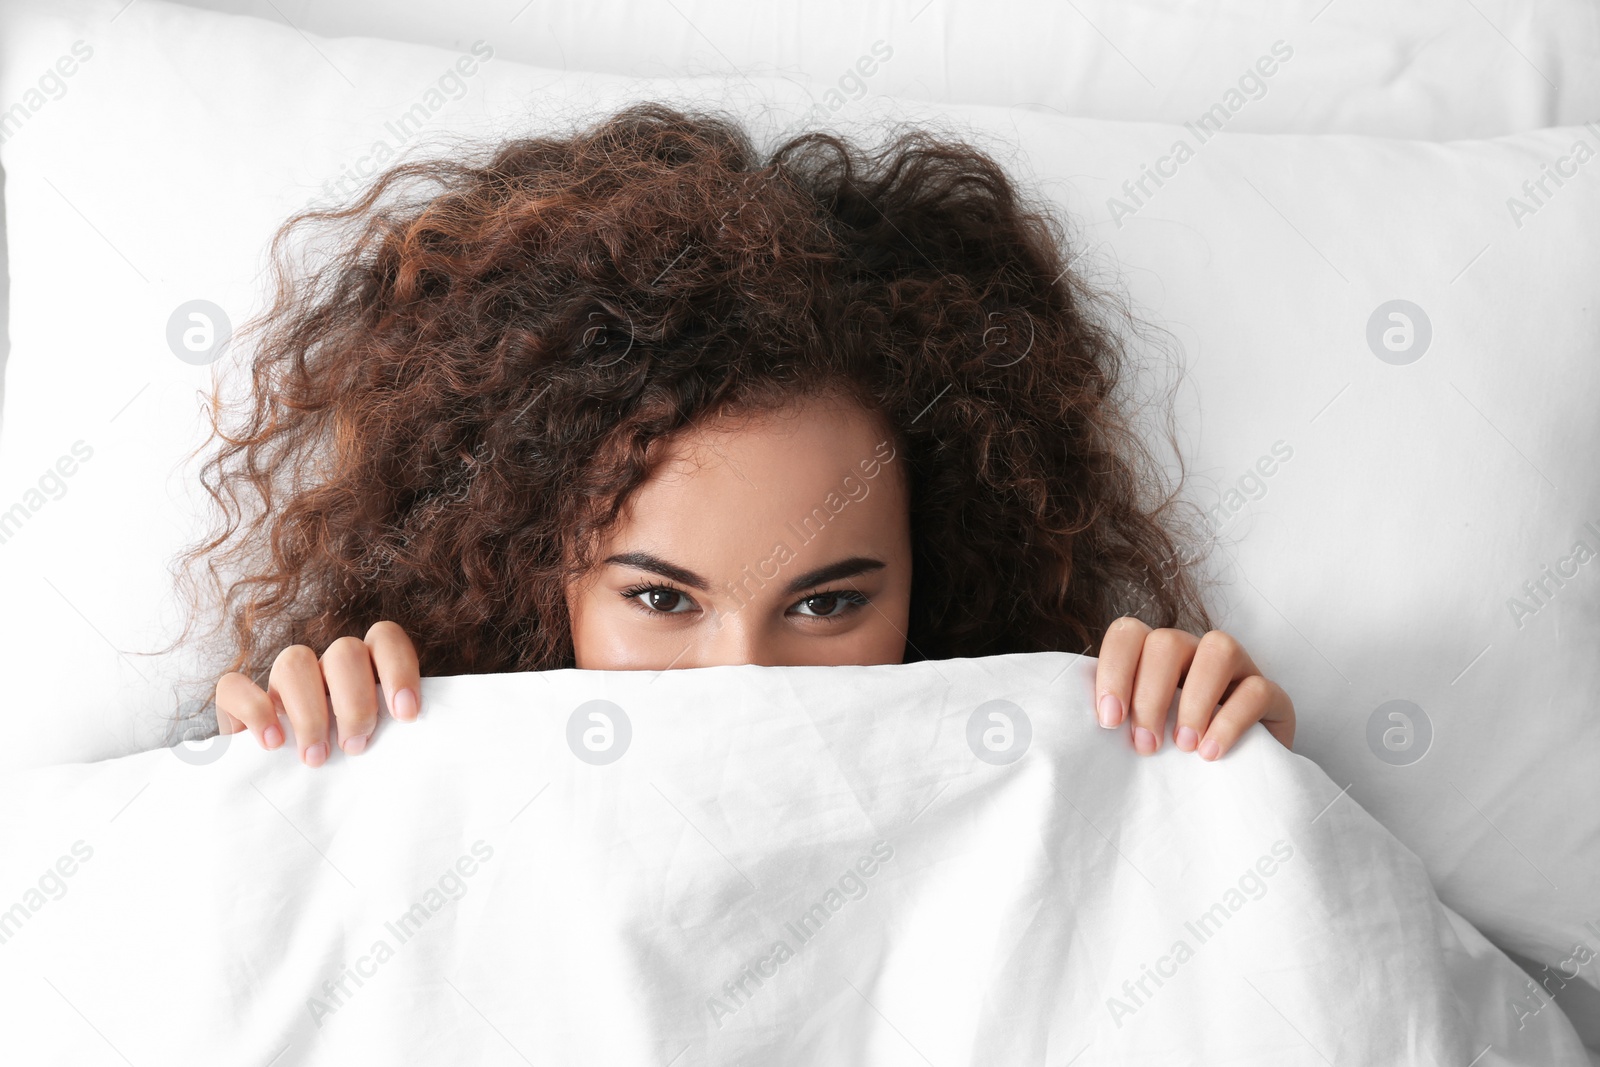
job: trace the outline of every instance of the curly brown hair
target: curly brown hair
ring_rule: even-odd
[[[1064,224],[1025,195],[985,151],[925,127],[904,128],[874,152],[820,130],[789,137],[763,158],[734,118],[641,103],[563,136],[528,137],[390,167],[348,206],[293,215],[272,240],[276,301],[239,335],[260,334],[247,396],[233,413],[219,384],[211,395],[212,455],[201,480],[223,514],[219,528],[183,555],[183,576],[204,561],[230,665],[263,681],[277,650],[302,642],[316,649],[389,618],[414,638],[424,675],[541,670],[574,665],[565,590],[632,491],[651,474],[652,446],[717,414],[768,410],[794,396],[844,391],[887,420],[910,495],[914,577],[906,661],[1048,650],[1093,653],[1111,620],[1137,611],[1152,626],[1211,629],[1188,558],[1175,567],[1186,531],[1178,500],[1115,397],[1128,354],[1104,312],[1113,305],[1070,269]],[[326,264],[299,271],[283,255],[291,233],[313,221],[335,228]],[[202,592],[186,577],[196,613]]]

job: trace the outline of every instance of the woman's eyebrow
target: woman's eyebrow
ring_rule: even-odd
[[[800,576],[789,583],[785,590],[786,595],[798,593],[803,590],[823,583],[856,575],[883,568],[886,563],[877,559],[866,557],[852,557],[821,567]]]
[[[616,564],[652,572],[700,591],[707,591],[711,584],[696,572],[664,560],[648,552],[633,551],[608,556],[603,562],[607,564]],[[815,569],[799,576],[789,583],[783,592],[787,595],[830,581],[853,576],[882,568],[887,564],[875,558],[857,556],[844,559]]]
[[[655,573],[697,590],[704,591],[709,590],[709,583],[697,573],[666,561],[650,553],[641,551],[631,551],[609,556],[603,562],[607,564],[616,564]]]

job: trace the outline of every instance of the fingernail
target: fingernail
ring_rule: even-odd
[[[1147,755],[1153,753],[1157,747],[1157,739],[1151,731],[1139,725],[1134,730],[1134,739],[1136,750],[1142,754]]]
[[[262,740],[265,748],[270,750],[281,746],[284,740],[281,728],[276,724],[271,724],[263,730]]]
[[[366,749],[369,735],[358,735],[346,739],[342,743],[342,748],[345,754],[351,756],[357,755]]]
[[[1099,724],[1104,728],[1114,728],[1120,724],[1122,710],[1120,700],[1115,694],[1107,693],[1100,698],[1097,708]]]
[[[1187,752],[1194,751],[1200,737],[1195,730],[1188,726],[1181,726],[1178,731],[1176,737],[1176,743],[1180,750]]]
[[[404,688],[394,695],[393,708],[396,718],[407,721],[415,720],[419,712],[419,702],[417,694],[409,688]]]
[[[303,760],[308,766],[317,767],[325,762],[327,755],[327,745],[323,742],[317,742],[306,749],[303,755]]]
[[[1199,745],[1199,753],[1204,760],[1215,760],[1219,754],[1220,747],[1215,739],[1208,738]]]

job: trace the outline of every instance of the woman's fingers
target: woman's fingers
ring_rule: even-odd
[[[1240,680],[1213,718],[1198,747],[1202,758],[1208,760],[1218,759],[1231,748],[1249,727],[1260,721],[1284,747],[1291,747],[1294,729],[1294,710],[1287,694],[1280,686],[1257,674],[1253,674]]]
[[[328,709],[320,664],[315,652],[306,645],[294,645],[286,648],[277,656],[269,675],[268,693],[288,715],[299,747],[300,759],[311,767],[321,766],[328,756]]]
[[[330,712],[342,751],[352,756],[364,751],[376,727],[379,713],[378,687],[381,683],[392,716],[403,721],[415,720],[420,709],[420,670],[415,647],[400,627],[393,622],[378,622],[362,640],[349,635],[335,640],[320,657],[307,645],[293,645],[280,652],[273,663],[265,691],[244,673],[232,672],[219,680],[215,697],[220,731],[229,734],[247,726],[265,748],[276,748],[285,742],[278,715],[287,714],[303,762],[314,768],[325,762],[330,752]]]
[[[224,691],[224,685],[230,674],[219,681],[214,697],[214,702],[219,735],[230,735],[246,728],[246,724],[242,720],[229,713],[224,706],[224,700],[221,695]],[[236,695],[233,699],[235,704],[239,703],[239,699]]]
[[[399,625],[391,621],[379,621],[366,632],[365,641],[391,716],[400,721],[413,721],[420,712],[420,670],[418,657],[412,642]]]
[[[249,729],[263,748],[274,749],[283,744],[284,738],[272,700],[249,676],[239,672],[229,672],[218,681],[215,697],[220,731],[225,734],[236,732],[241,728]]]
[[[1101,644],[1096,673],[1096,715],[1101,726],[1113,730],[1122,724],[1132,695],[1135,674],[1146,635],[1151,632],[1151,628],[1133,616],[1123,616],[1111,623]]]
[[[1165,733],[1167,714],[1172,705],[1181,678],[1188,669],[1199,640],[1185,631],[1167,628],[1154,630],[1147,635],[1140,656],[1136,673],[1132,703],[1134,746],[1139,753],[1149,755],[1157,750]]]
[[[1179,682],[1192,657],[1198,638],[1176,628],[1155,630],[1133,616],[1123,616],[1111,624],[1101,645],[1096,677],[1096,714],[1101,726],[1114,729],[1126,719],[1131,721],[1134,746],[1142,755],[1156,752],[1165,729],[1165,721]]]
[[[1286,748],[1291,750],[1296,728],[1296,716],[1292,701],[1287,692],[1272,683],[1277,690],[1274,699],[1269,702],[1268,709],[1260,721],[1270,734]]]
[[[1199,639],[1180,694],[1174,739],[1179,750],[1194,752],[1206,734],[1214,712],[1236,683],[1250,675],[1258,673],[1255,666],[1236,639],[1223,631],[1211,630]]]
[[[1154,629],[1129,615],[1112,622],[1102,643],[1096,678],[1097,715],[1103,727],[1113,728],[1121,724],[1125,713],[1131,721],[1134,747],[1145,756],[1158,750],[1168,711],[1178,695],[1173,734],[1177,748],[1213,761],[1228,752],[1247,728],[1259,721],[1285,748],[1291,748],[1296,722],[1292,701],[1280,686],[1261,676],[1251,658],[1231,635],[1213,629],[1200,638],[1179,629]]]
[[[334,641],[323,654],[321,661],[322,678],[326,685],[337,727],[337,741],[347,755],[356,755],[364,750],[377,722],[377,700],[372,660],[366,644],[358,638],[346,636]]]

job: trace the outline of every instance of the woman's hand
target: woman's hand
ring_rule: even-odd
[[[364,640],[348,636],[336,639],[320,657],[307,645],[292,645],[277,654],[264,692],[248,675],[236,671],[221,677],[215,691],[220,733],[229,734],[248,727],[264,748],[275,749],[284,742],[278,714],[286,712],[297,740],[301,761],[312,767],[321,766],[329,753],[329,700],[342,750],[351,757],[363,751],[378,722],[374,667],[391,716],[399,721],[413,721],[419,713],[420,683],[419,661],[412,642],[395,622],[379,621],[367,631]]]
[[[1213,629],[1200,638],[1179,629],[1154,629],[1130,615],[1113,621],[1102,643],[1096,675],[1096,712],[1101,725],[1111,730],[1120,725],[1131,702],[1134,746],[1141,755],[1155,753],[1165,732],[1166,713],[1180,684],[1182,688],[1174,730],[1175,744],[1183,751],[1198,751],[1203,759],[1215,760],[1228,751],[1249,726],[1259,721],[1283,746],[1292,748],[1296,716],[1289,696],[1279,685],[1261,676],[1250,657],[1232,636]]]

